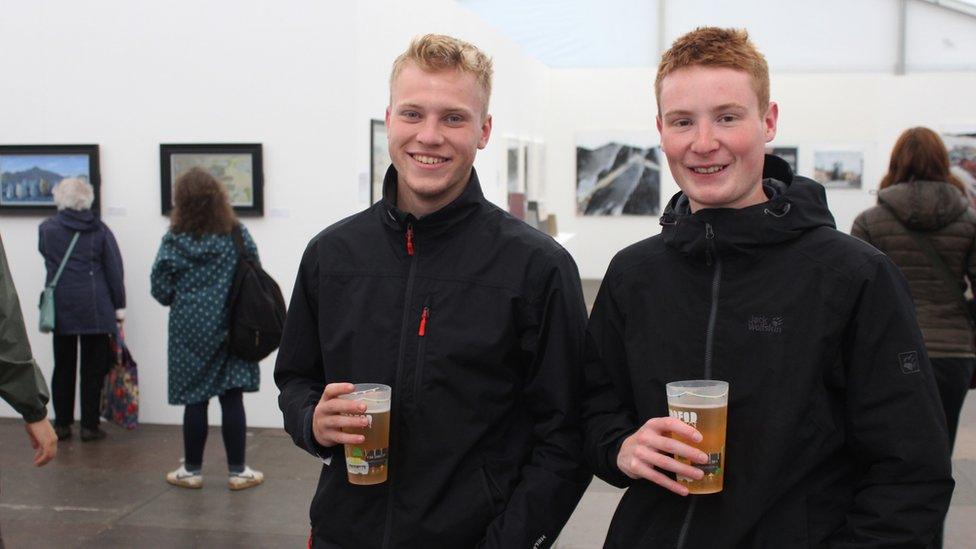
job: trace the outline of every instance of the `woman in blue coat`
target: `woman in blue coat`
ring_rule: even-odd
[[[105,432],[99,428],[99,406],[103,379],[111,363],[109,336],[117,331],[116,323],[124,318],[125,296],[122,259],[114,234],[90,209],[94,199],[93,188],[86,180],[67,177],[53,188],[53,198],[59,212],[39,226],[39,250],[45,261],[48,284],[53,279],[75,233],[79,236],[55,289],[54,369],[51,383],[55,416],[54,427],[60,441],[70,438],[74,418],[75,386],[79,341],[81,352],[81,440],[86,442],[105,438]]]
[[[209,401],[214,396],[219,397],[222,411],[222,432],[229,472],[228,487],[234,491],[263,483],[263,474],[245,466],[246,420],[242,393],[258,391],[260,378],[258,364],[241,359],[231,354],[228,348],[228,296],[238,257],[231,233],[237,223],[225,188],[205,170],[193,169],[179,178],[175,184],[171,228],[163,238],[151,274],[151,292],[156,300],[170,308],[168,352],[168,400],[171,405],[185,405],[183,431],[185,451],[183,465],[165,476],[168,483],[187,488],[200,488],[202,484],[202,462],[208,427],[207,413]],[[241,226],[245,248],[257,259],[257,249],[247,230]]]

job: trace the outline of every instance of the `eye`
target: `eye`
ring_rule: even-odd
[[[400,113],[401,117],[408,120],[419,120],[422,116],[416,111],[404,111]]]
[[[671,126],[680,128],[687,127],[692,125],[691,119],[683,118],[679,119],[675,119],[670,122]]]
[[[719,117],[718,120],[721,123],[730,123],[735,122],[738,118],[736,115],[728,113],[730,114],[724,114]]]
[[[452,114],[445,117],[445,121],[450,124],[455,125],[460,124],[464,122],[464,117],[458,114]]]

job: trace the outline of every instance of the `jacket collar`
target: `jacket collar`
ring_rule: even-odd
[[[662,234],[667,245],[689,256],[704,256],[709,245],[706,233],[711,226],[711,245],[718,255],[758,253],[763,247],[790,241],[819,226],[835,227],[834,220],[827,207],[826,196],[823,186],[809,179],[793,175],[787,163],[778,157],[766,154],[762,184],[769,201],[741,209],[719,208],[701,210],[691,214],[689,199],[680,191],[670,201],[661,218]]]
[[[418,219],[412,214],[400,210],[396,205],[398,175],[394,166],[390,165],[384,177],[383,190],[383,198],[379,205],[379,211],[382,216],[384,224],[398,231],[404,231],[409,223],[428,234],[440,233],[466,218],[484,204],[484,197],[476,171],[472,166],[471,176],[465,188],[459,196],[449,204],[434,212]]]

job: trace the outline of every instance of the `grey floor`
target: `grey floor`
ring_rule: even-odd
[[[180,430],[177,426],[144,425],[129,433],[108,425],[109,438],[96,443],[82,443],[76,438],[61,445],[58,459],[42,469],[34,468],[21,421],[6,419],[0,421],[0,529],[8,548],[83,547],[304,547],[307,539],[307,509],[316,485],[318,463],[297,449],[281,429],[255,429],[248,433],[248,462],[268,475],[265,485],[236,493],[226,489],[226,471],[219,429],[212,429],[205,457],[203,490],[187,490],[168,486],[163,479],[164,472],[177,466],[182,449]],[[956,488],[946,527],[947,548],[967,549],[976,546],[976,398],[968,398],[954,456]],[[599,548],[621,492],[595,479],[556,544],[561,549]]]

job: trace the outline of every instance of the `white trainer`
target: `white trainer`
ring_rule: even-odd
[[[194,473],[187,470],[183,464],[177,469],[166,474],[166,481],[170,484],[184,488],[197,489],[202,488],[202,475],[200,472]]]
[[[244,471],[237,473],[229,473],[228,486],[230,490],[241,490],[262,484],[264,480],[264,473],[254,470],[245,465]]]

